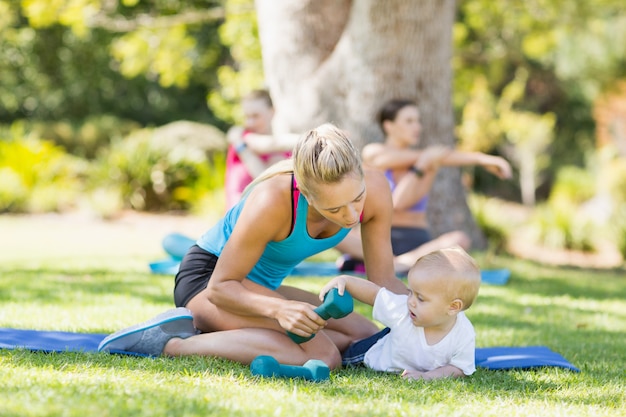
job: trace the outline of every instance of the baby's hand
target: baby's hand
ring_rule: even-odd
[[[343,295],[345,290],[346,280],[344,276],[337,276],[327,283],[320,291],[320,296],[319,294],[320,301],[324,301],[325,296],[331,289],[336,288],[338,289],[338,294]]]
[[[402,378],[416,380],[422,379],[426,379],[425,376],[425,372],[414,370],[404,370],[401,375]]]

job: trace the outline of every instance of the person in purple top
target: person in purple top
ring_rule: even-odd
[[[241,200],[187,252],[176,277],[174,295],[177,307],[148,321],[117,332],[103,339],[99,351],[126,351],[166,356],[200,355],[220,357],[247,364],[260,355],[270,355],[283,364],[301,365],[311,359],[323,360],[331,369],[341,366],[341,353],[354,341],[373,336],[378,330],[377,326],[362,315],[353,313],[339,320],[324,320],[314,310],[320,302],[316,294],[298,288],[282,285],[283,280],[298,263],[311,255],[333,247],[347,235],[350,229],[360,227],[369,280],[399,294],[407,294],[407,288],[395,275],[390,237],[392,204],[389,186],[383,174],[377,170],[363,169],[359,152],[344,132],[329,123],[303,134],[294,148],[292,158],[278,162],[254,180],[244,192]],[[302,337],[317,334],[309,341],[298,345],[287,336],[287,331]]]
[[[511,178],[511,168],[508,162],[503,158],[478,152],[465,152],[440,146],[430,146],[423,149],[415,149],[419,142],[421,129],[419,109],[414,101],[403,99],[394,99],[387,102],[380,108],[377,120],[385,136],[384,143],[370,143],[362,149],[363,160],[365,164],[378,169],[384,172],[392,190],[393,206],[392,228],[391,233],[395,267],[398,274],[404,274],[422,256],[435,250],[457,245],[468,251],[471,239],[462,231],[452,231],[434,238],[430,235],[426,214],[428,195],[432,187],[439,168],[443,166],[459,166],[480,165],[501,179]],[[344,254],[338,261],[340,271],[362,270],[363,248],[358,230],[353,230],[336,248]]]

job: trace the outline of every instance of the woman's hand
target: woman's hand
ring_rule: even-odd
[[[501,179],[507,179],[511,178],[512,174],[512,170],[510,164],[504,158],[497,156],[491,156],[487,162],[483,166],[486,170]]]
[[[226,137],[227,135],[227,142],[231,145],[235,146],[242,142],[243,142],[243,140],[244,128],[239,126],[232,126],[228,131]]]
[[[426,148],[422,151],[418,160],[415,165],[415,167],[421,170],[434,170],[438,169],[441,162],[453,149],[446,146],[440,145],[434,145]]]
[[[283,329],[299,336],[307,337],[320,331],[326,326],[327,322],[318,315],[314,310],[315,306],[304,302],[289,300],[284,300],[283,305],[278,312],[275,318]]]

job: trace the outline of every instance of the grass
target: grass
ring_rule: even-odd
[[[558,352],[582,370],[578,373],[558,368],[503,371],[478,370],[471,378],[427,382],[408,382],[394,375],[359,369],[333,371],[330,381],[320,383],[283,379],[262,379],[252,376],[247,367],[220,359],[199,357],[153,359],[89,353],[42,353],[19,350],[0,350],[0,416],[14,416],[324,416],[622,416],[626,415],[626,282],[624,270],[603,271],[548,267],[511,258],[489,258],[488,267],[512,269],[511,281],[505,286],[483,286],[477,303],[466,313],[476,327],[478,347],[544,345]],[[147,273],[147,262],[159,256],[158,250],[129,250],[125,257],[121,248],[134,241],[121,242],[108,254],[102,247],[91,257],[87,250],[64,252],[56,244],[48,251],[33,251],[33,245],[9,244],[5,232],[0,235],[0,327],[106,333],[141,321],[172,307],[172,277]],[[314,290],[320,289],[326,278],[289,279],[286,283]],[[369,316],[371,309],[359,303],[356,309]],[[487,261],[480,253],[475,256],[486,267]],[[0,230],[7,231],[6,223],[0,219]]]

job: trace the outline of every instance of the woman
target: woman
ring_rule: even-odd
[[[271,149],[263,152],[257,152],[250,144],[249,138],[256,135],[262,138],[272,138],[272,121],[274,114],[274,109],[270,95],[267,90],[254,90],[242,99],[241,106],[244,118],[244,126],[233,126],[228,132],[227,137],[229,143],[226,160],[225,190],[227,211],[240,199],[244,189],[252,180],[273,163],[289,157],[289,153],[282,150]]]
[[[332,369],[341,365],[341,352],[353,341],[371,336],[379,329],[364,317],[354,313],[341,320],[323,320],[313,310],[319,302],[316,294],[281,284],[293,267],[309,256],[335,246],[351,229],[360,225],[370,280],[399,293],[407,293],[406,287],[395,277],[390,239],[391,219],[391,196],[385,177],[373,170],[363,171],[359,153],[345,134],[328,123],[307,133],[297,142],[292,159],[279,162],[252,182],[239,202],[189,250],[181,265],[174,290],[176,305],[180,307],[145,323],[118,332],[106,338],[98,349],[106,351],[123,350],[155,355],[203,355],[221,357],[247,364],[259,355],[272,355],[281,363],[300,365],[311,359],[321,359]],[[318,334],[306,343],[296,344],[286,334],[286,330],[302,337]],[[196,328],[203,333],[195,336],[191,318]]]
[[[420,115],[417,105],[413,100],[395,99],[383,105],[378,114],[378,122],[385,136],[384,142],[368,144],[362,150],[363,162],[380,170],[386,176],[392,191],[393,205],[392,228],[391,234],[395,268],[398,274],[404,274],[422,256],[435,250],[457,245],[468,251],[471,241],[463,231],[453,231],[432,239],[429,232],[426,212],[429,194],[440,166],[458,166],[479,165],[501,178],[511,178],[511,167],[505,159],[479,152],[463,152],[439,146],[433,146],[422,149],[414,149],[418,144],[421,130]],[[336,248],[347,255],[339,259],[340,271],[359,270],[359,260],[363,260],[363,251],[358,231],[354,231]]]

